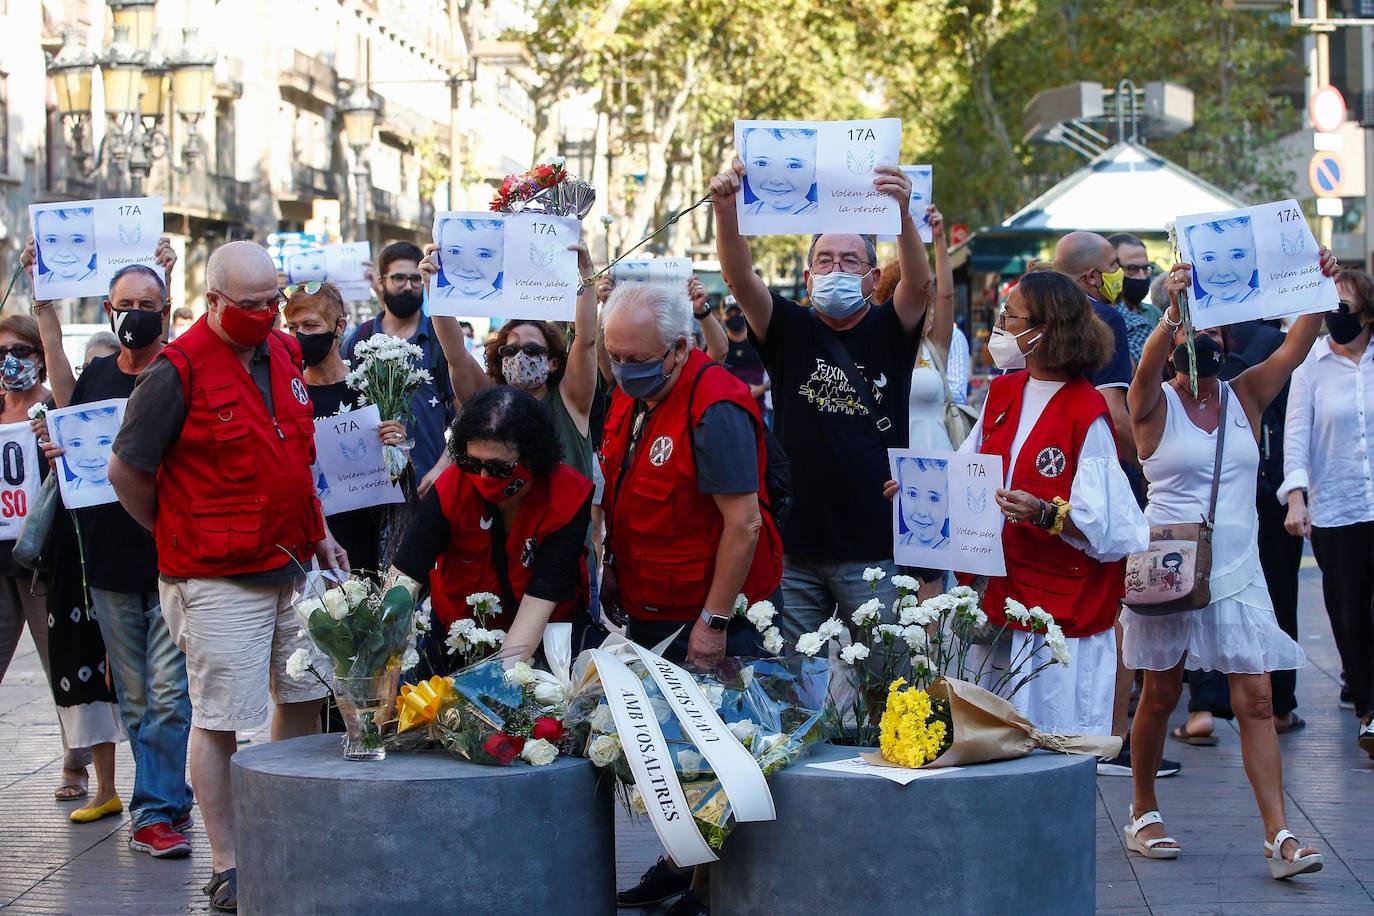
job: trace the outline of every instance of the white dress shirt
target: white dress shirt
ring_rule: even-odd
[[[1365,350],[1357,364],[1332,350],[1329,337],[1319,339],[1302,365],[1293,373],[1287,405],[1284,446],[1284,481],[1276,495],[1283,504],[1292,490],[1307,488],[1311,524],[1325,529],[1374,521],[1374,339]]]

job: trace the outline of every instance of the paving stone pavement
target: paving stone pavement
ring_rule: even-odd
[[[1160,783],[1160,800],[1170,831],[1185,847],[1177,861],[1150,861],[1126,854],[1120,831],[1130,799],[1130,779],[1099,777],[1097,816],[1097,909],[1103,914],[1280,914],[1374,914],[1374,829],[1367,815],[1374,786],[1374,764],[1355,744],[1355,716],[1336,706],[1339,665],[1321,602],[1318,573],[1308,557],[1303,573],[1301,627],[1309,665],[1298,676],[1300,711],[1308,726],[1282,738],[1289,823],[1296,834],[1322,848],[1327,863],[1321,873],[1287,882],[1272,881],[1262,857],[1262,827],[1240,760],[1238,734],[1231,723],[1219,723],[1220,747],[1196,748],[1169,741],[1165,755],[1182,761],[1183,773]],[[60,776],[60,744],[50,696],[31,643],[26,635],[0,689],[0,804],[5,828],[0,835],[0,910],[8,914],[182,913],[210,911],[200,888],[210,876],[209,846],[198,823],[190,832],[196,853],[189,859],[159,862],[127,848],[127,819],[111,818],[89,825],[73,825],[65,818],[72,804],[55,802],[51,794]],[[620,888],[630,887],[661,851],[650,828],[619,818],[617,827],[617,877]],[[120,746],[117,784],[126,803],[130,796],[133,770],[127,746]],[[1053,855],[1054,837],[1045,837],[1046,855]]]

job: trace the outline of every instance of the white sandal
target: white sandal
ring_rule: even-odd
[[[1146,812],[1138,818],[1134,817],[1133,804],[1128,810],[1128,823],[1123,829],[1127,848],[1147,858],[1165,860],[1176,859],[1181,851],[1174,838],[1165,836],[1146,840],[1139,839],[1137,835],[1141,829],[1148,826],[1163,823],[1162,817],[1158,809]],[[1176,844],[1170,847],[1162,844]]]
[[[1304,847],[1292,832],[1285,828],[1279,831],[1273,842],[1265,842],[1266,857],[1273,879],[1285,879],[1302,874],[1320,871],[1323,867],[1323,859],[1321,853],[1312,853],[1305,856],[1297,855]],[[1284,843],[1291,839],[1297,846],[1294,859],[1290,860],[1283,857],[1281,850]]]

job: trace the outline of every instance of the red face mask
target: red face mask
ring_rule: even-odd
[[[489,502],[498,504],[516,495],[530,483],[532,474],[528,466],[523,463],[515,465],[511,478],[507,479],[496,477],[470,474],[471,479],[481,495]]]
[[[279,313],[279,306],[275,305],[266,310],[249,311],[227,304],[219,314],[219,322],[226,335],[237,344],[244,347],[257,347],[267,339]]]

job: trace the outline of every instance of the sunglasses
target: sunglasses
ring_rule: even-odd
[[[18,359],[24,359],[33,356],[37,351],[33,346],[25,344],[19,344],[7,347],[0,345],[0,361],[6,357],[12,355]]]
[[[454,457],[455,464],[462,470],[471,474],[479,474],[484,470],[492,477],[500,479],[507,479],[511,478],[518,462],[506,462],[493,459],[484,461],[465,455]]]
[[[294,284],[289,285],[282,289],[282,293],[285,298],[289,299],[298,293],[303,293],[307,295],[315,295],[322,289],[324,285],[323,281],[310,281],[302,283]]]
[[[527,343],[522,345],[508,344],[499,347],[497,351],[498,355],[502,357],[510,357],[515,356],[518,352],[533,357],[546,356],[550,353],[546,346],[534,343]]]

